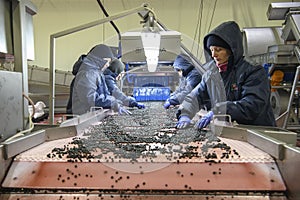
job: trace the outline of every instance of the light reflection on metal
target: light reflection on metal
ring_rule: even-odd
[[[148,69],[149,72],[155,72],[158,64],[158,60],[160,45],[160,41],[161,37],[159,32],[149,32],[143,31],[141,34],[142,41],[146,58]]]

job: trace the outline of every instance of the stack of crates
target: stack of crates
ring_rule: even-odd
[[[169,98],[170,94],[170,88],[166,87],[134,87],[133,91],[133,95],[136,100],[139,101],[163,101]]]

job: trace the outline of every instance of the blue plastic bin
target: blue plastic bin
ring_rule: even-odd
[[[170,88],[166,87],[134,87],[133,91],[133,95],[136,100],[139,101],[163,101],[169,98],[170,94]]]

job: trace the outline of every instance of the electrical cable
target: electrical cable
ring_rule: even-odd
[[[113,21],[110,21],[110,24],[113,26],[116,31],[118,35],[119,42],[118,46],[119,44],[118,49],[118,57],[119,59],[122,55],[121,39],[121,35],[120,32],[118,28]],[[100,0],[97,0],[98,4],[106,17],[109,17],[109,15],[103,5]]]
[[[5,140],[4,142],[7,142],[12,140],[18,137],[23,136],[27,133],[33,130],[34,126],[34,123],[32,121],[32,117],[34,116],[35,112],[34,103],[28,96],[23,93],[22,95],[27,99],[32,106],[33,108],[33,112],[31,116],[29,116],[29,128],[25,130],[18,132],[14,135]]]
[[[200,17],[199,30],[198,39],[197,44],[198,42],[197,49],[197,54],[196,54],[198,58],[199,50],[199,46],[201,45],[199,45],[201,41],[200,42],[201,36],[201,26],[202,24],[203,10],[204,5],[203,7],[203,1],[201,1],[199,11]]]
[[[209,32],[212,24],[213,18],[216,8],[217,2],[219,0],[215,0],[215,2],[213,8],[211,17],[208,28],[206,32]],[[203,52],[200,57],[200,59],[201,61],[204,54]]]
[[[26,95],[23,93],[22,96],[26,98],[32,106],[33,110],[33,112],[31,118],[34,116],[35,112],[34,102]]]
[[[207,32],[209,31],[211,27],[214,14],[216,9],[216,5],[218,0],[215,0],[215,3],[213,9],[211,18]]]
[[[200,8],[202,4],[202,0],[199,7],[198,19],[197,17],[198,21],[197,19],[197,24],[194,36],[193,41],[191,52],[193,52],[193,48],[195,44],[197,34],[201,35],[200,34],[200,32],[198,32],[201,21],[200,23],[201,19],[200,14],[201,16],[200,12],[201,14],[200,9]]]

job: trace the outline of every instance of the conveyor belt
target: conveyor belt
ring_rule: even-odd
[[[206,159],[205,157],[195,158],[183,158],[175,160],[171,160],[166,157],[158,155],[147,162],[145,158],[137,162],[133,162],[115,159],[115,162],[111,161],[106,162],[105,159],[112,159],[113,153],[106,158],[86,160],[74,163],[68,161],[64,158],[48,158],[47,153],[52,151],[53,147],[61,147],[69,142],[66,140],[48,142],[18,156],[13,164],[7,177],[3,184],[4,187],[28,188],[77,188],[106,189],[118,189],[177,190],[191,189],[198,190],[256,190],[267,191],[269,190],[280,191],[285,189],[283,182],[277,169],[276,165],[268,155],[246,143],[238,141],[231,141],[227,139],[221,140],[234,147],[239,152],[239,156],[234,156],[228,159]],[[221,151],[214,151],[219,158]]]
[[[33,190],[71,190],[75,193],[84,189],[92,193],[96,191],[109,191],[114,192],[121,191],[125,194],[136,192],[158,195],[164,193],[180,195],[215,192],[233,194],[238,197],[239,192],[244,194],[255,193],[264,193],[257,199],[264,199],[266,194],[278,192],[282,194],[286,189],[274,159],[269,155],[245,142],[223,138],[217,138],[208,130],[199,132],[193,129],[178,130],[174,129],[174,110],[166,111],[162,114],[162,104],[157,102],[148,104],[146,110],[132,110],[133,115],[128,117],[118,116],[110,116],[97,124],[90,127],[82,138],[76,137],[46,142],[17,156],[14,161],[2,185],[3,188],[15,188]]]

